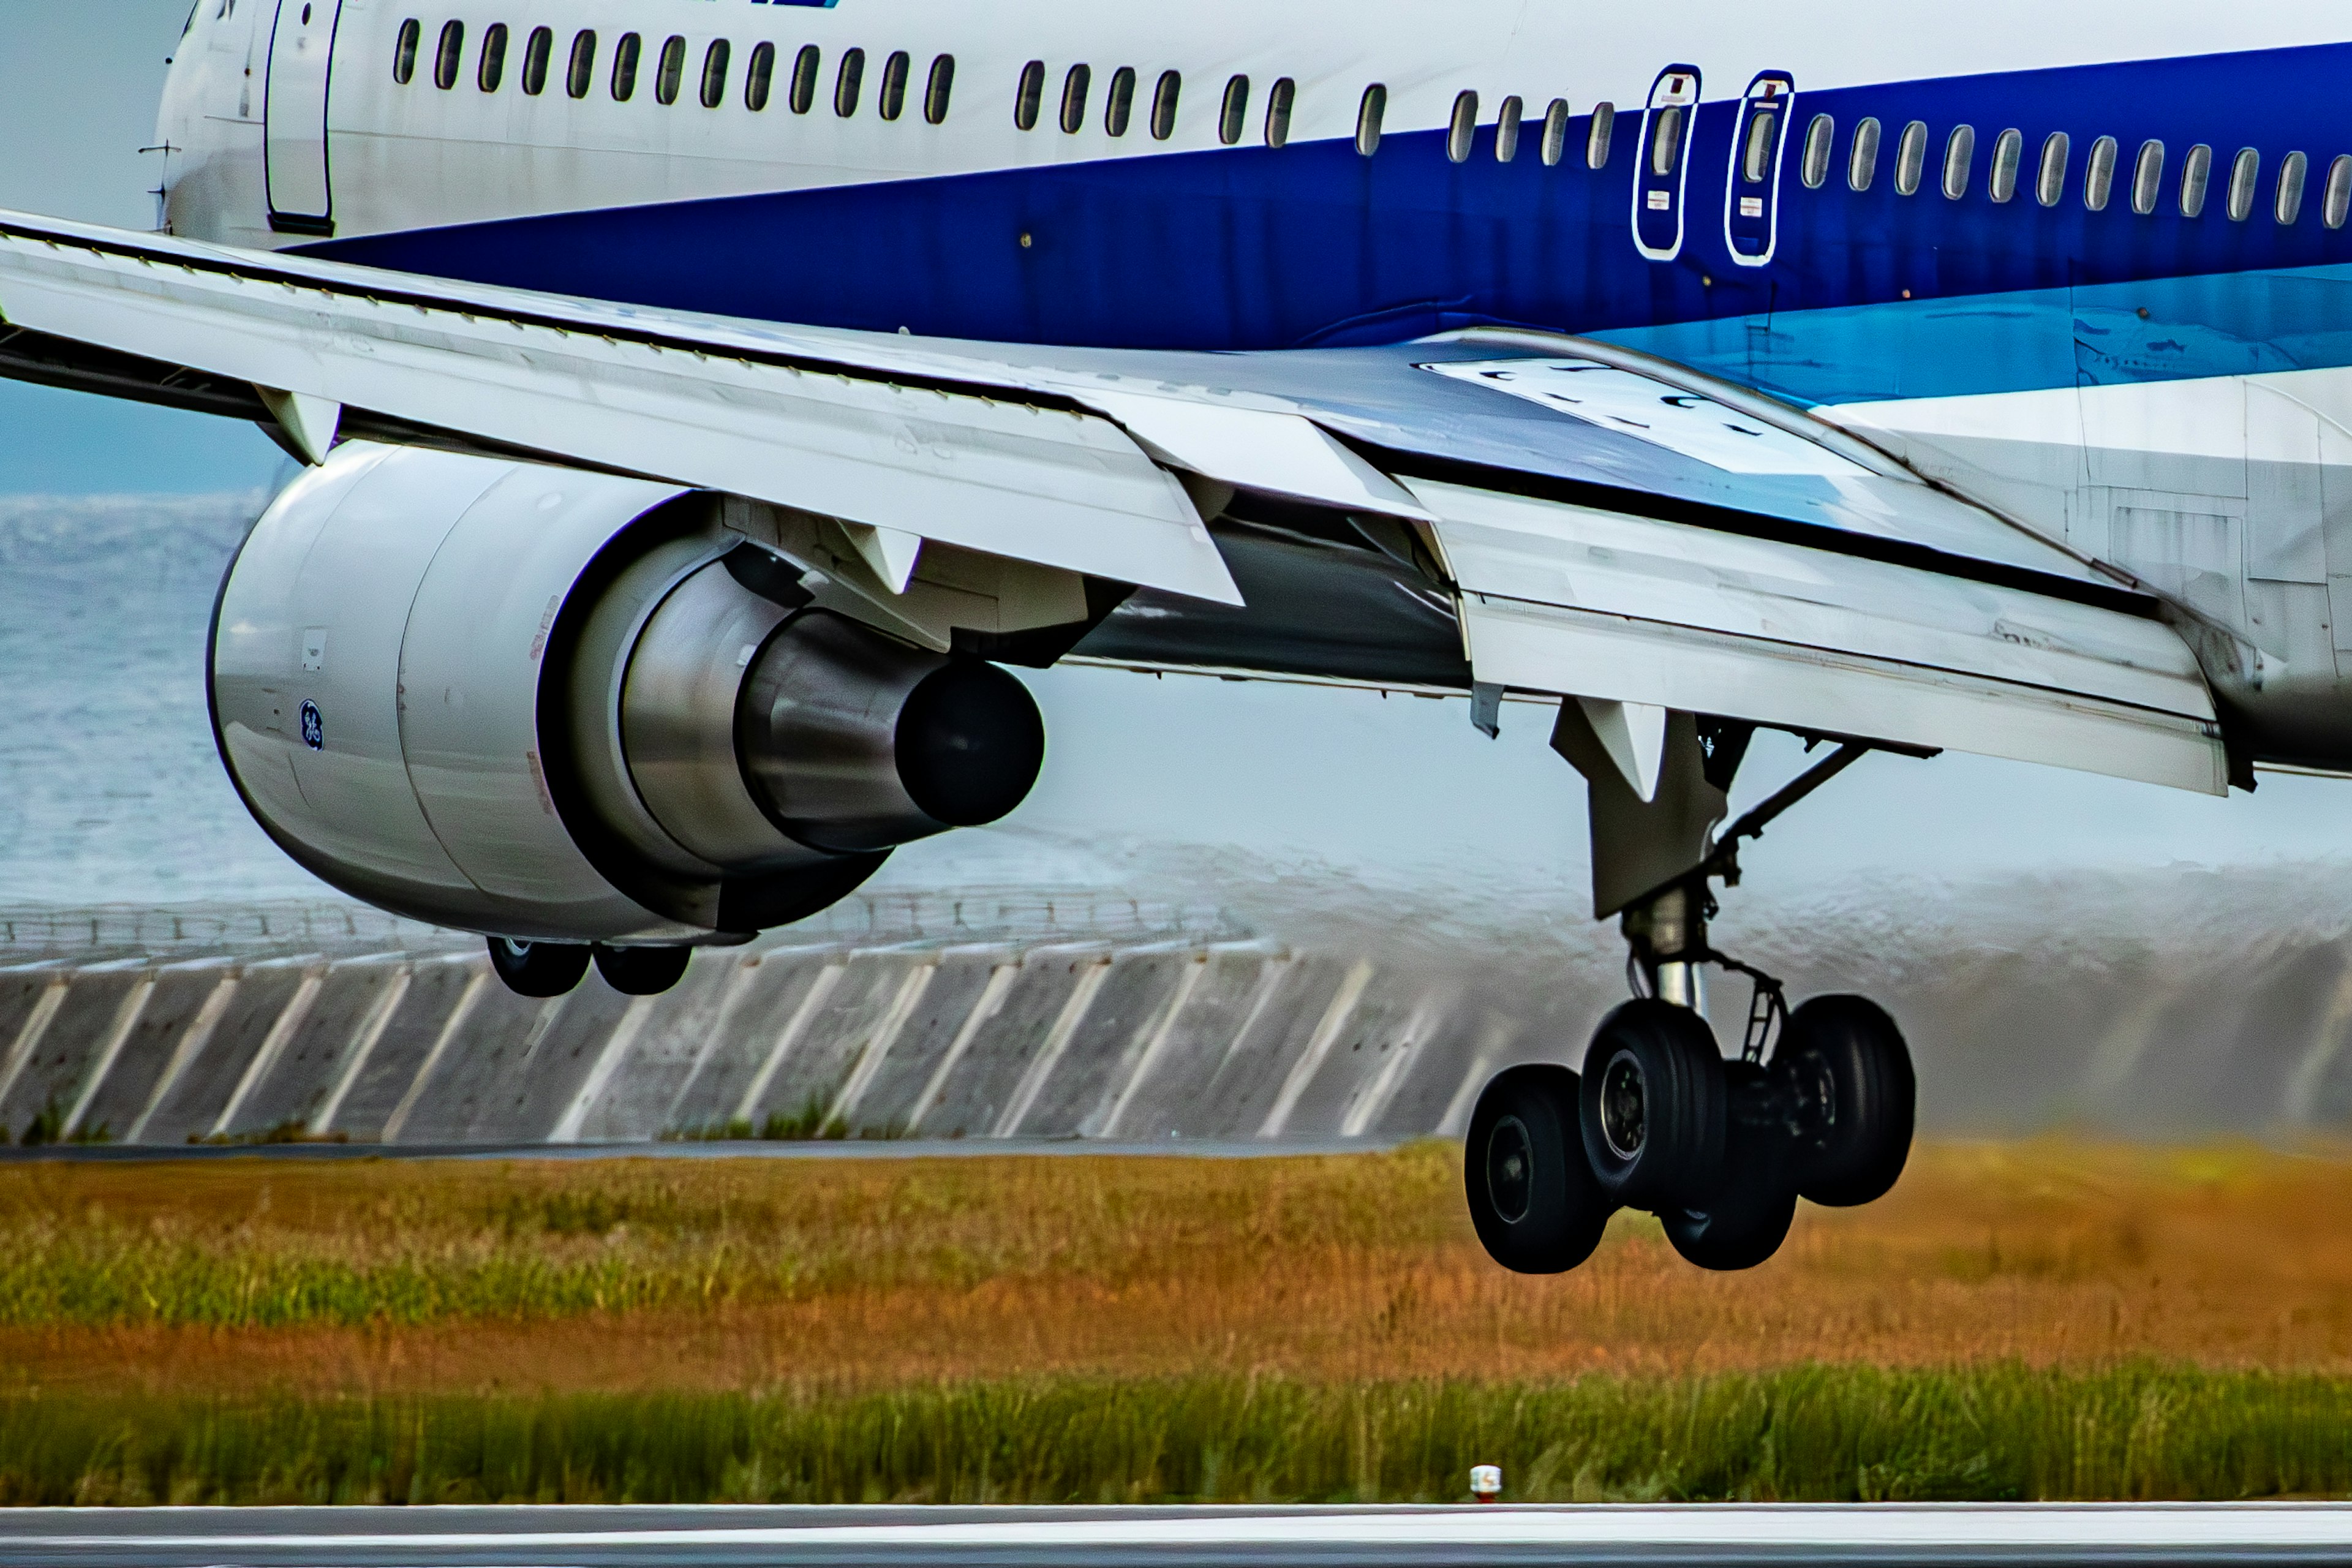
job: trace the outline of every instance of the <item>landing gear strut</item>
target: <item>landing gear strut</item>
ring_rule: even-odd
[[[1652,1211],[1684,1259],[1715,1271],[1751,1268],[1772,1257],[1789,1233],[1799,1197],[1829,1206],[1852,1206],[1884,1196],[1902,1173],[1913,1138],[1916,1079],[1903,1035],[1884,1009],[1860,996],[1819,996],[1790,1011],[1780,981],[1709,946],[1714,880],[1738,885],[1738,846],[1874,747],[1850,741],[1717,837],[1750,727],[1572,698],[1565,700],[1552,742],[1590,783],[1596,915],[1621,914],[1633,997],[1602,1020],[1577,1073],[1552,1065],[1512,1068],[1489,1084],[1472,1115],[1465,1181],[1475,1226],[1493,1258],[1521,1273],[1559,1273],[1589,1258],[1611,1213],[1621,1207]],[[1743,1037],[1727,1061],[1704,1014],[1704,965],[1744,975],[1754,985]]]

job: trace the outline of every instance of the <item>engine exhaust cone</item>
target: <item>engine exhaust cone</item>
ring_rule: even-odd
[[[896,727],[894,751],[898,776],[909,797],[929,816],[951,827],[981,826],[1001,819],[1024,800],[1042,770],[1045,743],[1045,727],[1033,698],[1019,679],[997,666],[972,659],[954,659],[925,677],[908,696]]]

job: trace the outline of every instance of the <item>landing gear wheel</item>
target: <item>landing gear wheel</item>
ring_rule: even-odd
[[[629,996],[656,995],[675,986],[687,972],[693,950],[686,946],[614,947],[599,944],[593,948],[594,963],[600,974],[613,989]]]
[[[1791,1014],[1771,1068],[1790,1108],[1797,1131],[1794,1175],[1800,1194],[1824,1206],[1853,1206],[1872,1202],[1892,1188],[1906,1165],[1914,1131],[1916,1087],[1913,1065],[1900,1031],[1884,1009],[1858,995],[1831,995],[1810,1000]]]
[[[1587,1054],[1580,1089],[1580,1133],[1588,1159],[1603,1192],[1622,1206],[1660,1209],[1698,1201],[1713,1190],[1722,1163],[1726,1121],[1725,1066],[1706,1021],[1692,1010],[1649,997],[1623,1004],[1604,1020]]]
[[[1753,1268],[1772,1257],[1785,1239],[1793,1220],[1797,1194],[1790,1181],[1791,1144],[1772,1082],[1764,1068],[1744,1062],[1726,1063],[1728,1105],[1724,1165],[1716,1188],[1701,1205],[1664,1209],[1659,1215],[1671,1245],[1685,1260],[1709,1270],[1734,1271]]]
[[[1465,1179],[1470,1214],[1482,1243],[1496,1263],[1522,1274],[1556,1274],[1580,1265],[1595,1249],[1615,1205],[1601,1192],[1584,1156],[1577,1127],[1578,1076],[1569,1069],[1548,1064],[1508,1068],[1488,1083],[1473,1111],[1465,1150]]]
[[[525,997],[546,998],[568,994],[583,979],[590,961],[590,951],[585,945],[526,942],[491,936],[488,942],[491,967],[509,990]]]

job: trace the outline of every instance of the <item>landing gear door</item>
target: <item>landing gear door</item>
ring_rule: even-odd
[[[269,47],[265,98],[266,184],[272,229],[286,233],[328,235],[333,232],[327,135],[330,77],[336,29],[342,0],[278,0]]]
[[[1793,79],[1784,71],[1760,72],[1748,86],[1736,118],[1725,201],[1725,241],[1737,265],[1761,268],[1771,260],[1775,249],[1782,157],[1794,107]]]
[[[1643,257],[1655,261],[1671,261],[1679,254],[1683,242],[1690,136],[1699,100],[1700,72],[1689,65],[1674,65],[1662,71],[1654,83],[1644,110],[1635,171],[1632,220],[1636,247]]]

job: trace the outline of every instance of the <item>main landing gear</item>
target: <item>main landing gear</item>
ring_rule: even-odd
[[[1715,839],[1748,729],[1677,713],[1567,700],[1552,743],[1585,773],[1591,788],[1596,914],[1622,913],[1634,997],[1607,1015],[1576,1070],[1550,1064],[1512,1067],[1487,1085],[1472,1114],[1465,1152],[1465,1191],[1475,1231],[1496,1262],[1521,1273],[1559,1273],[1586,1260],[1618,1208],[1651,1211],[1685,1260],[1712,1270],[1743,1270],[1769,1259],[1788,1235],[1799,1197],[1827,1206],[1858,1206],[1886,1194],[1902,1173],[1912,1142],[1916,1081],[1902,1032],[1883,1008],[1858,995],[1822,995],[1790,1011],[1779,981],[1708,947],[1706,922],[1716,908],[1708,881],[1738,882],[1737,845],[1873,748],[1850,742]],[[1700,966],[1710,963],[1748,977],[1755,988],[1739,1051],[1727,1060],[1701,1008]],[[1663,880],[1642,881],[1679,859],[1683,868]],[[1647,747],[1638,726],[1657,727]]]
[[[494,937],[487,941],[492,970],[509,990],[527,998],[549,998],[568,994],[583,981],[592,962],[607,984],[625,995],[651,995],[666,992],[684,977],[693,950],[685,946],[635,947],[528,942]]]

